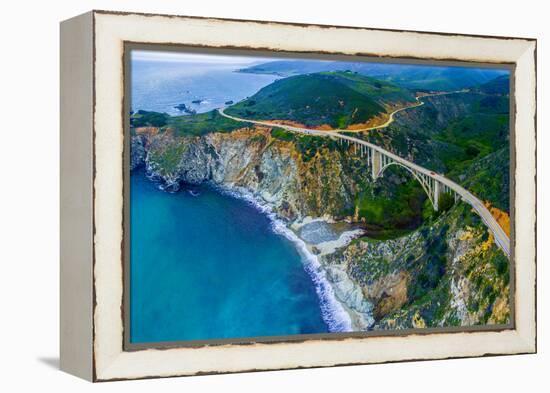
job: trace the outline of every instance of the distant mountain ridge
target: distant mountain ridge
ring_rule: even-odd
[[[510,79],[509,75],[501,75],[496,78],[477,87],[475,90],[479,92],[487,94],[491,94],[508,95],[510,92]]]
[[[236,116],[253,119],[271,119],[295,121],[310,126],[330,125],[332,127],[344,128],[350,125],[363,123],[377,116],[386,114],[390,108],[407,105],[416,101],[414,94],[408,90],[390,83],[351,72],[325,72],[293,76],[278,80],[263,88],[251,97],[227,108],[226,113]]]
[[[239,70],[239,72],[277,75],[285,77],[303,74],[308,74],[326,71],[342,71],[347,70],[367,76],[373,77],[394,83],[406,88],[422,90],[435,90],[439,91],[463,89],[482,84],[503,75],[508,75],[508,71],[503,69],[495,69],[447,66],[433,66],[380,63],[332,61],[306,60],[280,60],[259,64]]]

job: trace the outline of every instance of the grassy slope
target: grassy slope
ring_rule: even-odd
[[[509,105],[508,96],[481,96],[476,97],[471,106],[472,113],[450,123],[435,139],[453,148],[443,152],[441,156],[444,164],[447,169],[447,176],[461,184],[483,200],[487,200],[504,211],[509,211],[509,136]],[[455,153],[450,153],[454,149]]]
[[[370,78],[352,73],[344,72],[325,72],[313,74],[295,76],[279,80],[265,87],[253,96],[228,108],[226,112],[243,118],[292,120],[311,126],[317,126],[327,124],[333,127],[344,128],[352,124],[362,123],[386,111],[383,104],[397,101],[401,102],[408,101],[412,102],[414,98],[410,92],[396,86]]]
[[[176,136],[200,136],[212,132],[230,132],[234,130],[248,126],[249,124],[232,120],[220,115],[217,111],[212,111],[193,115],[173,116],[163,113],[142,111],[138,111],[137,113],[131,116],[131,124],[132,128],[148,126],[159,127],[163,130],[171,128]]]
[[[488,82],[483,84],[476,88],[476,90],[487,94],[499,94],[506,95],[510,93],[510,80],[509,75],[502,75]]]
[[[462,182],[463,186],[484,200],[490,201],[492,205],[506,212],[510,212],[509,188],[510,184],[509,177],[510,152],[509,147],[504,147],[472,163],[461,175],[464,180]]]

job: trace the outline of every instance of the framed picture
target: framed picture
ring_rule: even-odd
[[[61,23],[61,368],[67,372],[96,381],[526,353],[536,352],[536,192],[536,43],[534,39],[480,36],[94,11]]]

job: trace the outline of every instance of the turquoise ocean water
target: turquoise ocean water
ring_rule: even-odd
[[[270,217],[248,202],[207,186],[193,187],[195,197],[185,188],[176,193],[163,192],[139,170],[131,174],[131,254],[130,258],[131,292],[131,343],[252,337],[320,333],[329,332],[329,327],[323,318],[321,299],[318,294],[319,286],[305,268],[303,255],[299,253],[295,243],[274,230],[274,223]]]

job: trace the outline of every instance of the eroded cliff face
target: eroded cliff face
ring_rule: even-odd
[[[354,201],[351,197],[357,187],[357,180],[353,171],[345,171],[342,165],[341,152],[322,147],[306,162],[294,143],[272,137],[270,128],[246,128],[229,133],[211,133],[201,137],[176,137],[170,132],[154,133],[137,129],[132,141],[132,150],[137,152],[132,155],[131,168],[144,164],[149,175],[160,182],[165,190],[177,190],[182,183],[198,184],[207,181],[220,185],[243,188],[271,205],[277,214],[289,220],[295,220],[307,216],[324,216],[340,219],[344,218],[345,213],[353,210]]]
[[[448,211],[425,222],[422,226],[406,235],[392,240],[375,240],[364,237],[319,258],[334,286],[338,298],[350,311],[371,312],[374,319],[358,324],[362,329],[399,329],[433,326],[458,326],[488,323],[508,323],[510,319],[508,260],[496,246],[483,224],[467,205],[457,204]],[[274,137],[271,128],[254,127],[242,129],[228,133],[210,133],[200,137],[177,137],[169,130],[161,132],[155,128],[136,129],[132,141],[131,169],[144,165],[149,176],[157,180],[166,191],[176,190],[184,183],[196,184],[207,181],[220,185],[246,190],[270,205],[279,216],[290,223],[307,217],[323,217],[338,221],[361,221],[354,214],[357,190],[373,190],[383,182],[391,198],[391,188],[401,180],[392,178],[390,173],[375,185],[363,161],[328,139],[309,151],[295,141]]]
[[[509,297],[509,279],[508,260],[497,247],[478,217],[468,206],[458,205],[436,219],[432,225],[426,225],[408,235],[393,240],[379,241],[366,238],[357,239],[346,248],[326,257],[328,265],[340,265],[355,282],[359,283],[365,296],[374,306],[375,329],[402,329],[420,327],[466,326],[478,324],[507,324],[510,318]]]

